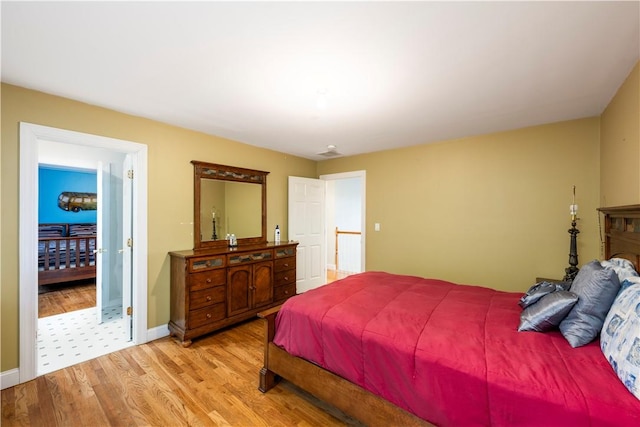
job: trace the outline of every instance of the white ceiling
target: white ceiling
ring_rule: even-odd
[[[640,1],[627,2],[237,2],[2,2],[2,81],[310,159],[324,159],[316,154],[333,144],[346,156],[601,114],[640,56]],[[326,109],[317,108],[321,91],[325,91]]]

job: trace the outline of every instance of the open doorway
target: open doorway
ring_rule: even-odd
[[[122,203],[122,167],[116,168],[117,176],[107,177],[98,166],[113,162],[123,164],[124,154],[90,150],[77,152],[66,144],[42,141],[39,146],[38,191],[38,291],[37,374],[42,375],[132,345],[132,336],[123,319],[123,299],[125,277],[120,258],[127,255],[123,250],[107,251],[115,245],[123,247],[123,215],[131,215],[130,203]],[[103,212],[125,204],[126,209],[117,209],[110,215]],[[77,167],[81,164],[96,164],[92,169]],[[127,282],[126,291],[131,292],[130,277]],[[105,223],[105,218],[113,217],[110,223]],[[74,154],[59,155],[72,150]]]
[[[147,307],[147,256],[146,239],[147,189],[146,178],[147,146],[137,143],[24,123],[20,123],[20,130],[20,255],[20,357],[20,382],[27,382],[43,372],[38,370],[36,332],[38,325],[38,297],[37,286],[39,273],[38,260],[38,164],[43,163],[66,166],[97,170],[97,204],[103,208],[97,210],[95,243],[65,243],[66,247],[85,251],[84,258],[76,256],[74,264],[91,264],[90,254],[95,255],[96,305],[101,308],[100,297],[109,299],[114,296],[99,286],[100,279],[109,284],[118,283],[117,273],[129,279],[130,289],[122,291],[122,321],[117,323],[132,339],[128,345],[144,343],[147,339],[146,317]],[[79,327],[89,323],[102,324],[103,312],[94,308],[95,322],[80,318],[66,328],[77,331]],[[122,205],[130,203],[131,215],[112,216],[112,212],[124,212]],[[109,194],[114,189],[120,188],[115,196],[111,195],[100,201],[100,194]],[[111,246],[114,236],[127,243]],[[118,178],[125,183],[120,186],[114,185]],[[90,330],[87,335],[92,338],[96,333]],[[120,229],[108,229],[117,223]],[[110,200],[114,200],[113,207],[107,207]],[[110,165],[118,165],[114,170]],[[104,354],[114,350],[105,350]]]
[[[297,262],[296,285],[298,294],[319,287],[335,279],[341,258],[336,262],[335,227],[351,228],[359,240],[354,244],[349,245],[349,249],[340,251],[350,259],[348,270],[343,269],[342,275],[365,271],[365,206],[366,171],[355,171],[321,176],[317,179],[290,176],[288,184],[289,197],[288,222],[289,238],[298,241],[297,252]],[[344,182],[347,192],[336,197],[335,187],[341,187]],[[327,268],[328,263],[332,263],[331,268]],[[348,215],[348,221],[344,220]]]
[[[365,246],[364,242],[365,224],[365,182],[366,174],[364,170],[344,173],[324,175],[319,178],[326,181],[326,212],[325,219],[326,223],[327,247],[327,283],[358,273],[365,271]]]

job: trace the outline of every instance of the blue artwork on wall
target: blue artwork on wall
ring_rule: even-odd
[[[39,165],[39,194],[38,217],[39,223],[96,223],[97,215],[95,200],[95,194],[97,190],[97,175],[96,171],[58,167],[54,166]]]

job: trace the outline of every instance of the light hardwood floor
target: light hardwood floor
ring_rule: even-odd
[[[329,283],[346,277],[355,273],[351,273],[327,269],[326,274],[326,282]]]
[[[96,306],[96,300],[95,281],[91,280],[90,281],[74,282],[71,284],[60,284],[40,286],[38,290],[38,317],[40,318],[88,308]]]
[[[354,420],[308,395],[287,382],[282,382],[264,395],[258,389],[258,371],[262,367],[263,329],[262,320],[256,319],[194,341],[191,347],[183,348],[168,337],[133,347],[42,376],[33,381],[1,391],[2,426],[189,426],[193,425],[216,426],[313,426],[358,425]]]

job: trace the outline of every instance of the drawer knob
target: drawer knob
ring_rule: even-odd
[[[288,263],[284,263],[284,267],[288,267],[290,265]]]
[[[206,317],[209,319],[212,317],[210,313],[207,313]]]
[[[212,282],[211,278],[207,278],[206,281],[207,283],[211,283]]]
[[[288,295],[289,293],[288,289],[287,291],[286,289],[284,292],[285,295]]]
[[[210,267],[211,265],[211,264],[210,260],[207,260],[205,264],[206,264],[207,267]]]
[[[211,296],[207,296],[206,299],[207,301],[211,301],[212,299],[212,297]]]
[[[287,281],[288,281],[288,276],[284,276],[284,280]]]

